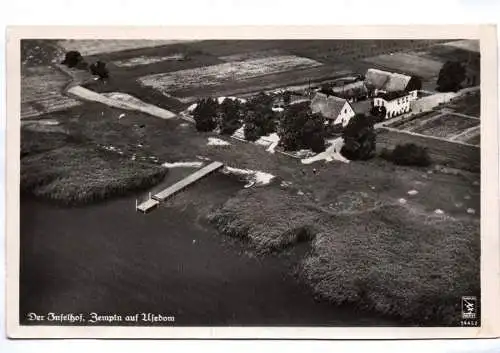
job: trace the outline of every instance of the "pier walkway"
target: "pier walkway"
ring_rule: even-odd
[[[164,201],[175,194],[202,178],[222,168],[224,163],[218,162],[212,162],[210,164],[191,174],[185,178],[165,189],[157,193],[144,202],[136,206],[136,210],[145,213],[159,205],[159,203]]]

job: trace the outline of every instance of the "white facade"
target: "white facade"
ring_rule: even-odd
[[[417,90],[409,92],[408,94],[389,100],[387,100],[382,97],[374,97],[374,106],[384,106],[386,109],[386,117],[384,118],[388,118],[410,112],[411,107],[411,103],[417,99]]]
[[[344,128],[348,124],[351,118],[355,116],[355,113],[350,104],[346,101],[340,112],[333,122],[334,125],[341,124]]]

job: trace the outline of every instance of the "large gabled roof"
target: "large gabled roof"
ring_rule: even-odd
[[[367,70],[365,77],[366,84],[371,86],[377,89],[382,90],[389,92],[400,91],[404,91],[408,84],[411,79],[411,76],[371,68]]]
[[[327,96],[326,94],[318,92],[312,100],[311,103],[311,109],[313,113],[321,113],[325,117],[329,119],[336,119],[347,102],[346,100],[338,97],[332,96]]]

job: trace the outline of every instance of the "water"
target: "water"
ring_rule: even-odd
[[[315,301],[308,287],[292,276],[292,268],[297,259],[274,255],[262,256],[248,256],[246,245],[218,233],[200,216],[208,208],[222,203],[243,185],[231,177],[217,173],[194,185],[168,205],[159,208],[146,215],[134,211],[136,195],[90,206],[74,208],[63,208],[32,199],[23,199],[21,203],[21,258],[20,317],[24,325],[27,313],[91,313],[124,315],[144,312],[175,316],[175,325],[214,326],[235,325],[239,326],[390,325],[394,323],[369,314],[357,312],[349,308],[337,308],[326,302]]]

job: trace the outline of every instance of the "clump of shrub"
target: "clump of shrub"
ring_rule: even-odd
[[[388,205],[353,217],[349,215],[336,216],[331,228],[317,234],[312,244],[312,250],[303,262],[301,273],[317,294],[337,305],[350,303],[359,308],[399,318],[411,324],[424,325],[433,324],[437,326],[456,325],[460,319],[460,292],[478,296],[480,289],[479,263],[480,245],[477,223],[461,220],[450,222],[447,218],[437,217],[431,220],[427,214],[408,210],[402,207]]]
[[[80,52],[76,51],[68,51],[65,55],[65,57],[63,61],[62,60],[62,64],[68,66],[69,68],[73,68],[77,67],[80,63],[84,61],[82,56]]]
[[[298,103],[286,107],[285,111],[280,120],[280,128],[278,132],[280,136],[280,143],[285,150],[292,151],[298,150],[303,148],[310,149],[317,153],[321,152],[325,150],[325,144],[326,130],[323,117],[319,114],[312,113],[309,103]]]
[[[109,72],[107,68],[105,63],[101,61],[98,61],[90,65],[90,71],[92,75],[97,76],[101,79],[105,79],[109,78]]]
[[[318,213],[304,206],[303,199],[297,196],[279,189],[271,188],[258,188],[253,190],[249,189],[240,190],[237,195],[226,202],[223,207],[209,215],[209,219],[219,231],[226,235],[246,240],[252,248],[261,253],[279,250],[300,242],[312,240],[316,233],[315,229]]]
[[[428,152],[427,148],[419,146],[415,144],[411,143],[401,145],[397,145],[392,151],[386,149],[382,151],[380,156],[384,159],[388,160],[398,165],[411,166],[419,166],[424,167],[429,166],[432,162]]]
[[[217,126],[217,120],[216,122],[218,104],[215,99],[208,97],[210,98],[204,98],[198,101],[196,107],[193,112],[193,117],[195,121],[195,126],[198,131],[205,132],[209,132],[214,130]]]
[[[218,106],[218,124],[220,129],[220,133],[224,135],[232,135],[242,125],[240,112],[241,108],[240,103],[236,100],[231,99],[227,98]]]
[[[169,170],[158,165],[136,162],[108,151],[102,150],[92,145],[78,145],[68,144],[62,147],[43,152],[28,155],[21,159],[21,192],[68,205],[78,205],[103,200],[115,196],[122,195],[151,187],[162,181]]]
[[[371,158],[375,155],[376,145],[376,133],[374,127],[374,123],[373,119],[362,114],[359,114],[352,118],[344,130],[342,136],[345,143],[340,153],[349,160],[367,160]]]

